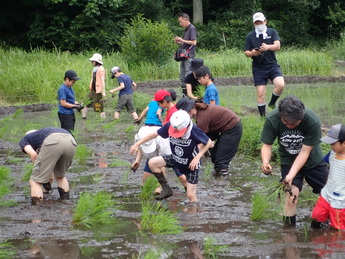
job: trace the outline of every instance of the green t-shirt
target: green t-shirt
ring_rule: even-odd
[[[317,115],[311,109],[305,108],[305,116],[299,125],[292,129],[287,128],[282,122],[277,109],[276,109],[269,113],[266,119],[261,136],[261,142],[268,145],[272,145],[276,138],[278,138],[280,159],[282,165],[292,165],[295,159],[301,150],[303,144],[309,146],[314,146],[306,163],[302,168],[312,168],[318,165],[323,159],[322,151],[320,146],[321,130],[321,122]]]

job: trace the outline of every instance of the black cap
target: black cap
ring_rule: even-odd
[[[181,98],[176,104],[176,108],[178,109],[181,109],[186,111],[189,112],[193,107],[194,109],[195,103],[195,101],[186,97]]]
[[[67,78],[75,80],[80,80],[81,78],[77,76],[76,72],[73,70],[67,70],[65,73],[65,78]]]
[[[199,58],[196,58],[191,61],[190,71],[193,72],[201,66],[204,65],[204,61],[203,60]]]

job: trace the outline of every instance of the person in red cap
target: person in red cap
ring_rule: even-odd
[[[161,89],[154,94],[154,101],[157,101],[159,106],[163,109],[166,109],[167,111],[165,119],[163,122],[163,125],[169,122],[170,118],[173,113],[177,111],[177,110],[174,103],[173,102],[173,98],[172,100],[171,94],[168,90],[162,89]]]
[[[321,194],[312,212],[312,216],[311,228],[321,228],[324,222],[330,219],[330,226],[338,230],[345,230],[345,125],[338,124],[331,127],[331,128],[325,137],[321,138],[321,141],[331,146],[332,151],[330,151],[324,160],[330,165],[329,175],[325,186],[321,189]]]
[[[172,154],[154,157],[149,160],[149,166],[154,175],[162,187],[162,193],[154,198],[157,200],[161,200],[172,196],[173,192],[162,172],[162,168],[167,167],[173,168],[174,171],[180,174],[185,174],[187,181],[187,196],[190,203],[197,202],[196,191],[198,180],[198,176],[200,165],[200,159],[204,154],[212,145],[212,141],[195,125],[193,123],[188,113],[182,109],[174,113],[166,124],[155,132],[150,133],[140,140],[135,143],[130,149],[130,154],[136,153],[141,145],[146,142],[159,136],[163,138],[169,138],[170,145]],[[200,144],[200,151],[198,146]]]

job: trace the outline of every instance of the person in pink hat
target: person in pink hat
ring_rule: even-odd
[[[176,174],[185,174],[187,181],[187,197],[190,203],[194,203],[197,202],[196,189],[197,189],[198,177],[200,166],[200,159],[204,154],[212,145],[212,141],[195,125],[193,123],[188,113],[182,109],[172,114],[169,122],[155,132],[150,133],[140,140],[135,143],[130,149],[130,154],[136,154],[141,144],[146,142],[159,136],[163,138],[169,138],[171,151],[173,154],[154,157],[149,160],[149,166],[153,174],[161,185],[162,187],[162,191],[160,195],[156,196],[156,200],[160,200],[168,198],[172,196],[173,192],[162,172],[162,168],[168,167],[173,168]],[[201,146],[200,151],[198,146],[199,144]]]

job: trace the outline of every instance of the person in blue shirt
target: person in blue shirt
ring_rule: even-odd
[[[205,92],[203,98],[203,102],[207,104],[211,104],[220,105],[220,101],[218,91],[213,81],[213,79],[209,68],[208,67],[203,65],[198,68],[194,73],[195,77],[199,82],[202,85],[206,86]]]
[[[78,109],[79,113],[82,108],[83,110],[83,106],[78,103],[75,99],[75,95],[74,91],[72,87],[76,81],[80,79],[74,70],[69,70],[65,72],[64,81],[60,87],[58,91],[58,99],[59,103],[58,116],[61,124],[61,128],[65,129],[69,131],[74,131],[75,123],[76,119],[75,118],[74,109]]]
[[[119,91],[119,97],[117,105],[115,109],[114,118],[115,120],[119,119],[120,115],[121,112],[124,107],[126,107],[127,111],[131,113],[133,117],[134,122],[138,121],[138,116],[135,110],[135,108],[133,100],[133,91],[132,87],[136,88],[137,84],[133,81],[129,75],[124,74],[118,66],[114,66],[111,71],[112,75],[111,78],[115,78],[116,76],[119,85],[118,87],[113,89],[108,92],[112,94],[115,93],[113,92]]]
[[[141,144],[146,142],[159,136],[163,138],[169,138],[170,146],[172,154],[154,157],[149,160],[149,165],[150,169],[162,187],[162,193],[154,198],[157,200],[161,200],[172,196],[173,192],[171,188],[168,184],[167,180],[162,172],[162,168],[168,167],[173,168],[176,174],[185,174],[187,181],[187,196],[190,203],[197,202],[196,190],[200,165],[200,159],[208,149],[212,146],[212,142],[208,136],[192,122],[188,113],[182,109],[173,113],[169,122],[155,132],[150,133],[134,144],[130,149],[130,154],[136,154]],[[201,146],[199,151],[199,145]]]

